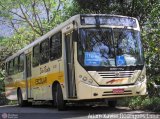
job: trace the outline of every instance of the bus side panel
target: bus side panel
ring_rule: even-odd
[[[20,89],[21,89],[22,94],[23,98],[23,100],[27,100],[27,96],[26,89],[27,88],[26,85],[26,80],[25,80],[23,75],[25,74],[22,72],[20,73],[18,73],[15,79],[16,79],[15,83],[17,90]]]
[[[14,75],[6,77],[5,82],[5,90],[7,99],[13,100],[17,100],[17,92],[18,88],[21,89],[23,98],[25,100],[27,99],[26,94],[26,82],[23,78],[23,72],[19,72],[21,73],[18,73]]]
[[[57,81],[61,84],[63,84],[64,80],[64,74],[63,70],[59,70],[63,68],[59,68],[64,66],[61,65],[61,61],[57,60],[53,61],[50,61],[50,62],[39,66],[35,68],[32,68],[32,73],[31,84],[31,88],[32,96],[34,99],[35,100],[52,100],[52,84],[56,81]]]
[[[35,100],[42,98],[40,97],[41,93],[40,86],[39,85],[35,85],[37,81],[37,84],[39,80],[41,80],[40,76],[39,78],[40,70],[39,66],[38,66],[34,68],[32,66],[32,71],[31,69],[32,72],[31,83],[30,87],[31,85],[31,97]]]
[[[14,80],[13,76],[7,76],[5,79],[5,95],[7,99],[12,100],[17,100],[17,87],[15,85],[15,78]]]

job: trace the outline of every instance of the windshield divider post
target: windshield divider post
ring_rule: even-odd
[[[115,46],[115,41],[114,37],[113,28],[111,28],[112,37],[114,50],[115,60],[115,66],[117,66],[116,59],[117,54]]]
[[[96,21],[96,27],[100,28],[100,23],[99,16],[97,16],[95,17]]]

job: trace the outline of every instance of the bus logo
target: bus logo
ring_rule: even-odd
[[[6,113],[4,113],[0,116],[2,116],[2,119],[7,119],[8,118],[8,114]]]
[[[118,72],[116,72],[115,75],[115,77],[120,77],[120,73]]]

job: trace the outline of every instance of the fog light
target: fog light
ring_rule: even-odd
[[[93,93],[93,96],[98,96],[98,93]]]
[[[140,92],[135,92],[138,94],[140,94]]]
[[[139,79],[140,82],[143,82],[145,78],[145,76],[143,74]]]
[[[141,78],[142,79],[144,80],[145,79],[145,75],[142,75]]]
[[[142,75],[137,79],[136,84],[138,84],[142,83],[145,79],[145,75]]]

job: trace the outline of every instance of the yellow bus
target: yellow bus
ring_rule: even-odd
[[[11,100],[18,100],[19,106],[23,106],[35,101],[53,101],[59,110],[63,110],[68,102],[79,101],[108,100],[108,105],[114,107],[116,104],[117,99],[122,97],[142,95],[146,95],[146,70],[144,64],[143,48],[141,43],[140,32],[140,28],[137,19],[130,17],[117,15],[97,14],[80,14],[72,17],[33,42],[18,52],[6,59],[6,74],[5,85],[6,97]]]

